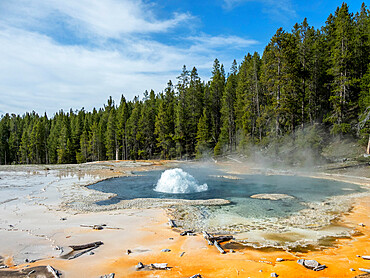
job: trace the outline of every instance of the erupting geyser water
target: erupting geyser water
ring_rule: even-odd
[[[180,194],[183,193],[193,193],[205,191],[208,189],[208,185],[206,184],[199,185],[197,181],[193,176],[179,168],[167,170],[163,172],[154,190],[159,192]]]

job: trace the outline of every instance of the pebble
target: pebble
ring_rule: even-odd
[[[272,277],[276,277],[280,276],[276,273],[271,273],[270,277],[271,276]]]
[[[259,270],[259,272],[263,272],[263,270]]]
[[[370,260],[370,256],[362,256],[362,258],[366,260]]]
[[[92,251],[91,251],[87,254],[92,255],[96,254]]]
[[[139,262],[135,267],[137,270],[140,269],[144,268],[144,267],[143,263]]]
[[[133,252],[129,249],[126,251],[127,256],[128,255]]]
[[[171,252],[171,250],[169,249],[162,249],[161,252]]]
[[[360,223],[357,225],[364,227],[365,227],[365,224],[361,223]]]
[[[355,271],[355,269],[351,268],[350,267],[350,271]]]
[[[281,262],[285,260],[282,258],[276,258],[276,262]]]
[[[229,253],[235,253],[235,252],[232,248],[231,250],[230,248]]]

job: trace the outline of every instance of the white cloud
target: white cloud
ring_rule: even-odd
[[[43,25],[53,22],[53,20],[64,20],[74,31],[81,32],[88,32],[91,34],[106,38],[118,38],[124,34],[133,33],[141,33],[164,32],[176,27],[180,23],[185,22],[193,18],[189,13],[174,13],[169,19],[159,20],[152,11],[150,5],[146,4],[139,0],[77,0],[49,0],[51,1],[37,0],[30,1],[24,0],[19,0],[8,3],[3,3],[3,21],[27,27],[34,26],[48,28]]]
[[[213,37],[205,34],[178,39],[188,42],[184,45],[171,45],[157,41],[150,34],[158,32],[165,33],[190,17],[187,13],[170,15],[170,19],[159,20],[155,15],[152,7],[140,1],[104,1],[92,0],[74,1],[70,0],[60,1],[55,0],[47,1],[36,0],[28,5],[21,0],[18,7],[15,3],[6,5],[0,3],[0,10],[10,15],[4,18],[0,11],[0,112],[21,113],[34,110],[40,113],[46,112],[50,115],[60,110],[79,109],[83,107],[89,111],[94,107],[101,107],[110,95],[118,102],[122,92],[130,101],[134,95],[141,95],[146,90],[153,89],[157,92],[163,90],[169,78],[175,81],[185,63],[190,67],[195,66],[201,71],[210,72],[214,57],[229,59],[226,50],[247,47],[257,42],[233,36],[222,35]],[[64,44],[45,31],[49,27],[52,31],[55,18],[50,27],[49,19],[54,16],[65,24],[75,24],[72,36],[83,36],[84,44]],[[112,38],[117,40],[113,43],[109,43]],[[101,40],[101,43],[95,44],[95,40]],[[84,37],[87,33],[89,38]]]

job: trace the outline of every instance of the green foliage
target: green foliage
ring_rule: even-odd
[[[257,150],[267,156],[285,160],[294,164],[299,163],[308,164],[312,161],[321,159],[322,148],[335,138],[354,137],[366,147],[370,134],[370,12],[364,3],[357,14],[351,13],[347,4],[343,3],[334,13],[329,15],[325,24],[319,29],[310,26],[307,19],[294,25],[291,32],[279,28],[265,48],[262,57],[257,53],[247,53],[240,65],[234,60],[230,72],[226,78],[223,66],[218,59],[214,60],[210,82],[202,81],[195,67],[190,71],[184,66],[175,86],[169,81],[163,93],[156,94],[153,90],[145,92],[143,98],[136,97],[129,102],[122,94],[118,107],[110,96],[103,107],[90,112],[83,110],[65,112],[61,110],[51,118],[33,112],[22,115],[2,115],[0,119],[0,164],[21,163],[80,163],[105,159],[192,158],[198,158],[237,152],[250,156]]]

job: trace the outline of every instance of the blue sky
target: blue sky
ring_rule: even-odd
[[[203,79],[208,80],[214,59],[219,58],[227,72],[234,58],[239,63],[247,53],[257,51],[262,55],[264,47],[280,26],[289,31],[296,22],[300,23],[307,16],[309,24],[318,28],[322,26],[330,13],[334,13],[337,6],[341,5],[342,1],[301,0],[216,0],[212,1],[162,0],[158,1],[142,0],[24,0],[0,1],[0,113],[22,113],[34,110],[39,113],[47,112],[51,117],[56,111],[83,108],[90,110],[94,107],[101,107],[110,95],[118,102],[122,93],[130,100],[136,95],[142,95],[145,90],[153,89],[157,92],[162,91],[170,78],[174,83],[184,64],[190,69],[195,66]],[[359,11],[362,1],[347,1],[352,12]]]

